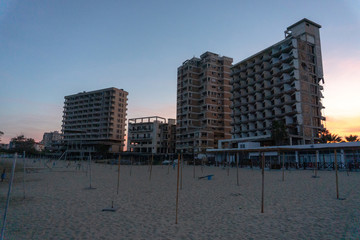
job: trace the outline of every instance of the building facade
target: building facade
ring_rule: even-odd
[[[125,126],[127,111],[127,99],[128,93],[122,89],[112,88],[108,88],[89,92],[83,92],[73,95],[65,96],[62,130],[64,144],[68,154],[82,157],[92,152],[98,152],[100,148],[111,153],[115,153],[123,151],[125,138]]]
[[[309,168],[314,170],[317,169],[331,170],[335,169],[335,161],[337,164],[338,168],[349,169],[360,169],[360,142],[351,142],[331,143],[319,144],[295,145],[291,146],[287,145],[281,146],[271,146],[261,147],[259,142],[243,142],[236,145],[223,148],[223,145],[217,149],[210,149],[207,151],[208,155],[213,157],[216,162],[238,163],[240,167],[262,167],[262,153],[264,156],[265,168],[276,168],[278,169],[283,167],[300,168],[306,169]]]
[[[307,19],[303,19],[287,28],[285,32],[285,39],[236,64],[232,68],[232,113],[232,133],[234,139],[244,139],[248,141],[267,141],[271,139],[272,126],[274,121],[281,122],[285,127],[288,134],[285,144],[294,145],[315,143],[319,138],[319,132],[324,129],[323,124],[324,118],[322,114],[323,105],[321,101],[323,97],[323,71],[319,30],[321,26]]]
[[[55,132],[47,132],[43,134],[43,138],[41,142],[44,146],[46,149],[55,143],[59,143],[60,142],[62,138],[60,133],[57,131],[53,131]]]
[[[218,140],[222,139],[231,138],[230,98],[231,94],[230,78],[232,62],[234,59],[209,52],[206,52],[198,58],[195,57],[186,61],[178,68],[177,79],[177,122],[176,145],[177,151],[185,153],[204,153],[207,148],[216,148]]]
[[[128,130],[128,143],[127,147],[128,151],[137,153],[152,154],[170,154],[175,153],[175,149],[176,127],[175,119],[168,119],[168,121],[164,118],[157,116],[147,117],[129,119]]]

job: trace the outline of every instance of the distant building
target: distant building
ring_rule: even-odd
[[[65,97],[63,120],[62,131],[64,144],[69,155],[76,155],[81,158],[91,152],[97,151],[97,146],[107,146],[110,153],[117,153],[123,151],[125,136],[125,128],[127,104],[127,92],[121,89],[113,88],[109,88],[88,92],[83,92]]]
[[[9,149],[9,144],[0,143],[0,149]]]
[[[48,132],[43,134],[43,138],[41,142],[44,146],[45,148],[49,147],[54,144],[57,143],[59,143],[62,138],[60,133],[57,131],[53,131],[55,132]]]
[[[34,147],[35,150],[40,152],[44,150],[45,148],[45,147],[42,143],[38,142],[40,143],[35,142]]]
[[[166,123],[166,119],[158,116],[153,116],[151,117],[146,117],[129,119],[128,130],[128,151],[137,153],[166,154],[170,154],[175,153],[175,148],[176,126],[175,119],[169,119]]]
[[[177,121],[176,150],[185,153],[204,153],[207,148],[217,148],[218,140],[231,138],[230,98],[231,96],[230,76],[232,63],[233,59],[210,52],[206,52],[198,58],[194,57],[186,61],[178,68],[177,77]]]
[[[288,145],[295,145],[315,143],[319,138],[319,132],[324,129],[323,122],[325,118],[322,114],[323,105],[321,101],[323,97],[323,71],[319,30],[321,26],[307,19],[303,19],[287,28],[285,32],[285,39],[235,64],[232,68],[232,115],[232,131],[233,139],[229,143],[240,141],[258,141],[264,143],[271,140],[272,121],[283,122],[289,137],[286,141]]]

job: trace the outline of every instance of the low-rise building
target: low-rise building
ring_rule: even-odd
[[[175,149],[176,127],[175,119],[168,119],[168,121],[164,118],[157,116],[150,117],[146,117],[129,119],[128,130],[128,151],[137,153],[158,154],[170,154],[175,153]]]
[[[317,144],[273,146],[261,147],[259,142],[233,142],[233,145],[224,145],[219,143],[219,149],[211,149],[207,150],[207,156],[215,158],[215,162],[228,163],[232,163],[233,166],[238,160],[238,165],[244,167],[262,167],[261,162],[264,158],[265,168],[280,168],[284,167],[301,168],[305,169],[310,168],[315,169],[335,169],[335,162],[339,168],[360,169],[360,142],[351,142],[331,143]]]
[[[46,148],[48,148],[55,144],[58,144],[61,140],[62,139],[61,135],[62,134],[57,131],[53,131],[55,132],[46,132],[43,134],[43,138],[41,142],[44,146]]]

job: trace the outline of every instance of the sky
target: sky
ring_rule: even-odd
[[[44,1],[34,0],[1,0],[0,5],[0,131],[4,131],[1,142],[6,143],[13,137],[23,134],[40,142],[44,132],[61,130],[64,96],[80,92],[112,87],[123,89],[129,92],[128,101],[128,118],[158,115],[167,118],[176,118],[176,85],[177,69],[185,60],[209,51],[233,58],[236,63],[283,39],[286,28],[301,19],[307,18],[321,25],[320,30],[325,83],[323,103],[325,107],[326,127],[332,132],[342,136],[352,134],[360,135],[360,111],[358,93],[360,86],[360,1],[351,0],[285,1],[276,0],[272,1],[192,0],[175,1],[171,0],[131,0],[127,1],[61,0]]]

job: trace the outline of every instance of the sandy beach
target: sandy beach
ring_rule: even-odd
[[[177,171],[165,166],[153,166],[151,180],[149,180],[149,166],[121,166],[119,192],[117,196],[117,166],[98,164],[92,164],[92,186],[97,189],[89,190],[89,174],[86,169],[76,170],[74,163],[67,169],[64,163],[58,163],[50,170],[41,163],[28,160],[28,167],[41,167],[38,170],[34,169],[26,174],[25,200],[23,197],[23,175],[21,171],[16,173],[8,212],[5,235],[5,239],[360,239],[360,172],[339,172],[339,189],[341,200],[336,200],[335,171],[318,171],[319,178],[312,178],[314,173],[310,170],[289,170],[285,172],[285,179],[283,183],[281,170],[265,170],[265,200],[264,213],[260,213],[261,203],[261,169],[239,169],[240,186],[237,186],[236,168],[229,168],[229,177],[227,171],[220,167],[196,167],[196,179],[193,178],[193,166],[184,166],[182,188],[179,192],[179,201],[178,224],[175,224],[176,177]],[[8,182],[0,183],[1,219],[4,212]],[[117,212],[103,212],[102,209],[110,207],[113,200]],[[211,180],[197,178],[209,174],[215,175]]]

